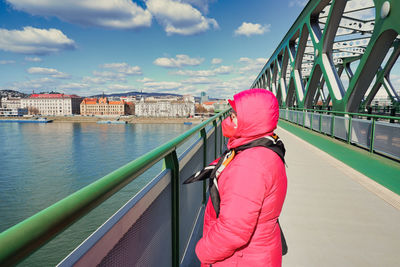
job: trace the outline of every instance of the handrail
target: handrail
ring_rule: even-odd
[[[0,266],[14,265],[21,261],[45,244],[72,224],[98,206],[106,200],[156,163],[169,155],[176,150],[176,148],[197,132],[201,131],[209,124],[221,117],[226,115],[230,108],[215,115],[209,119],[168,142],[158,147],[92,183],[63,199],[1,233],[0,234]]]
[[[372,118],[384,119],[395,120],[399,120],[400,122],[400,117],[398,116],[377,115],[375,114],[356,113],[350,112],[337,111],[329,110],[307,109],[299,108],[294,108],[290,107],[292,108],[287,108],[288,110],[301,111],[306,111],[322,113],[328,113],[344,115],[356,116]]]
[[[394,124],[394,120],[398,120],[400,123],[400,117],[386,116],[382,116],[371,114],[363,114],[346,112],[330,111],[323,110],[305,109],[290,108],[288,109],[280,109],[280,118],[294,123],[302,127],[307,128],[314,130],[320,133],[324,133],[332,137],[337,137],[341,139],[350,145],[361,145],[356,142],[352,140],[353,132],[353,120],[355,120],[354,116],[363,116],[371,118],[364,122],[370,122],[370,129],[367,137],[369,142],[368,145],[364,144],[360,146],[368,149],[370,153],[377,153],[385,156],[396,161],[400,160],[399,154],[393,154],[389,151],[380,149],[381,150],[376,150],[375,145],[376,137],[375,130],[376,132],[377,123],[379,119],[386,119],[391,121],[390,125],[395,127],[399,127],[398,123]],[[335,122],[336,118],[340,118],[347,119],[346,132],[346,138],[343,138],[343,136],[337,136],[335,132]],[[325,116],[331,117],[330,132],[322,131],[322,113],[326,113],[329,112],[333,113]],[[316,130],[313,125],[313,119],[314,115],[319,116],[319,126]],[[306,119],[305,115],[307,111],[312,111],[308,114],[312,115],[309,119],[309,125],[305,124]],[[293,118],[294,112],[297,116],[295,120],[287,118],[287,112],[291,113]],[[299,114],[303,114],[303,122],[299,124]],[[341,115],[346,114],[351,116],[346,117],[340,116],[336,116],[335,113]],[[281,114],[285,114],[282,118]],[[311,113],[315,111],[318,112]]]

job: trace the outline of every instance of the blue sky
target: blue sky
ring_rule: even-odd
[[[226,98],[242,90],[249,88],[254,79],[300,13],[307,1],[297,0],[243,0],[146,0],[142,1],[120,0],[73,0],[65,1],[43,0],[0,0],[0,89],[12,89],[28,93],[53,90],[69,94],[76,94],[84,96],[101,93],[120,93],[133,91],[156,92],[165,92],[198,95],[205,90],[210,96]]]

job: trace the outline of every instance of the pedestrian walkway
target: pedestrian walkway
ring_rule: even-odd
[[[285,144],[287,151],[286,155],[288,183],[288,190],[280,221],[288,243],[289,251],[283,258],[283,267],[338,266],[399,266],[400,258],[399,250],[400,244],[400,196],[387,189],[324,152],[280,127],[277,132]]]

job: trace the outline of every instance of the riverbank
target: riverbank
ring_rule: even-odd
[[[140,124],[177,124],[181,123],[190,122],[194,124],[198,124],[207,119],[208,118],[164,118],[142,117],[128,116],[124,116],[119,118],[118,120],[127,121],[127,123]],[[114,120],[119,117],[104,116],[100,117],[94,116],[43,116],[50,120],[53,120],[53,122],[77,122],[82,123],[86,122],[91,123],[103,120]],[[16,119],[16,117],[1,117],[0,120]],[[24,119],[28,120],[33,118],[29,118],[17,117],[22,120]]]

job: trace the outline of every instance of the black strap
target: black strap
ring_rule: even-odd
[[[277,222],[280,229],[281,237],[282,253],[282,255],[286,255],[288,251],[288,248],[286,240],[283,232],[279,222],[279,219],[277,219]]]
[[[253,141],[247,144],[234,148],[235,152],[238,152],[249,148],[258,147],[265,147],[272,150],[273,151],[279,156],[284,163],[285,163],[285,158],[284,160],[285,153],[286,151],[283,142],[277,137],[279,136],[273,135],[275,136],[270,136],[275,140],[273,141],[266,137],[260,138]]]

